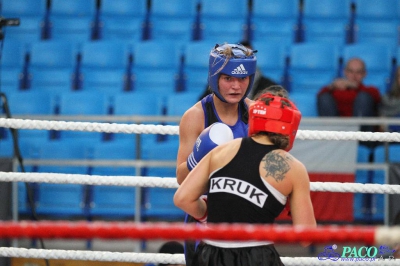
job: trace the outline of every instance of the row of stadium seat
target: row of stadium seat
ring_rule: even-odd
[[[40,39],[53,39],[66,38],[72,41],[86,41],[90,39],[121,39],[134,41],[150,39],[161,40],[169,39],[185,42],[192,40],[206,40],[234,42],[244,39],[255,41],[279,41],[283,44],[306,41],[319,41],[323,40],[342,44],[356,42],[374,41],[390,43],[395,46],[399,43],[398,25],[400,20],[398,0],[388,0],[383,2],[363,0],[301,0],[271,0],[267,2],[260,0],[234,0],[221,0],[216,3],[210,0],[176,0],[166,3],[162,0],[151,0],[149,6],[147,0],[132,1],[128,0],[81,1],[43,0],[37,1],[17,0],[3,0],[2,11],[4,16],[16,16],[21,18],[21,26],[7,29],[7,34],[12,38],[20,38],[30,42]]]
[[[99,185],[89,186],[74,184],[53,184],[41,183],[39,184],[29,184],[33,192],[33,203],[39,218],[50,219],[58,218],[81,219],[93,220],[100,219],[112,220],[131,219],[140,214],[141,220],[173,220],[182,221],[184,217],[183,211],[174,206],[172,199],[176,189],[156,188],[141,188],[143,199],[140,203],[141,211],[138,211],[135,204],[136,191],[136,187],[108,186],[103,186]],[[18,182],[18,194],[19,216],[28,217],[31,215],[31,209],[27,194],[27,188],[25,183]]]
[[[149,92],[166,95],[181,91],[200,93],[205,89],[208,73],[208,53],[214,44],[204,41],[190,42],[183,46],[177,46],[170,42],[145,41],[132,43],[127,43],[120,41],[89,41],[77,46],[65,41],[42,41],[33,43],[28,47],[17,41],[6,40],[4,44],[4,55],[2,59],[1,80],[2,90],[7,92],[19,89],[48,90],[52,91],[85,90],[101,91],[111,94],[124,91]],[[265,75],[286,86],[290,92],[308,92],[314,94],[324,85],[330,83],[332,79],[342,74],[343,65],[349,58],[359,57],[365,61],[368,73],[365,83],[377,86],[381,93],[385,93],[400,57],[400,48],[393,49],[385,44],[370,43],[339,45],[321,42],[293,44],[287,47],[277,42],[254,42],[253,46],[257,49],[258,66]]]

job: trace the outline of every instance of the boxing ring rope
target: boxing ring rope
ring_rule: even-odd
[[[121,252],[88,251],[66,250],[61,250],[47,249],[49,250],[38,249],[8,248],[0,247],[0,256],[9,257],[31,258],[42,259],[82,260],[87,261],[127,262],[136,263],[144,263],[185,264],[185,259],[183,254],[169,254],[147,253]],[[352,265],[352,263],[359,265],[363,265],[362,262],[350,261],[343,261],[319,260],[318,258],[308,257],[281,257],[282,262],[287,266],[316,266],[320,265],[345,266]],[[399,262],[395,260],[386,260],[388,259],[380,261],[367,261],[365,265],[373,265],[386,266],[399,265]]]
[[[296,227],[280,225],[260,225],[220,224],[201,226],[177,223],[152,223],[140,224],[129,222],[55,222],[42,221],[40,222],[0,222],[0,238],[33,238],[40,237],[50,239],[54,238],[75,239],[98,238],[107,239],[178,239],[200,239],[237,240],[269,240],[278,243],[290,243],[298,241],[311,241],[315,243],[327,243],[360,242],[368,245],[377,244],[391,245],[400,241],[400,227],[345,226],[319,226],[315,228]],[[86,251],[61,251],[15,248],[0,248],[0,255],[14,257],[28,257],[39,258],[108,261],[140,262],[144,263],[151,262],[166,263],[184,263],[184,255],[172,255],[125,253]],[[342,265],[335,261],[330,262],[324,261],[329,264],[321,264],[325,262],[315,258],[291,258],[283,257],[282,261],[287,265]],[[396,263],[379,265],[400,265]]]
[[[202,227],[180,224],[149,223],[145,224],[131,223],[80,222],[76,223],[60,222],[45,222],[0,222],[0,238],[46,237],[55,238],[99,238],[170,239],[225,239],[233,240],[266,239],[279,243],[291,243],[297,241],[312,241],[316,243],[341,242],[350,241],[389,245],[400,242],[400,227],[335,226],[320,226],[310,229],[278,225],[263,226],[251,225],[210,225]],[[100,185],[141,186],[153,187],[178,188],[175,178],[128,176],[95,176],[70,174],[38,173],[10,173],[0,172],[0,181],[13,182],[19,181],[26,182],[67,183]],[[107,261],[173,263],[184,263],[184,258],[182,254],[171,255],[167,254],[133,253],[85,251],[48,250],[0,247],[0,256],[11,257]],[[178,126],[148,125],[106,123],[52,121],[0,118],[0,127],[22,129],[65,130],[114,133],[147,134],[178,134]],[[328,131],[299,130],[296,139],[309,140],[352,140],[367,141],[400,142],[400,133],[388,133]],[[363,184],[353,183],[321,182],[310,182],[311,191],[400,194],[400,185]],[[348,265],[349,261],[322,261],[316,258],[298,257],[292,258],[282,257],[282,261],[287,265]],[[367,265],[400,265],[397,261],[384,260],[386,261],[369,261]]]
[[[24,119],[16,119],[0,118],[0,127],[20,129],[58,130],[84,131],[93,132],[118,133],[137,134],[164,134],[179,135],[179,126],[149,125],[106,123],[84,122],[49,121]],[[296,139],[307,140],[348,140],[371,141],[394,142],[400,142],[400,133],[394,132],[357,132],[335,131],[298,130],[296,137]]]
[[[175,178],[165,177],[152,177],[148,176],[144,177],[140,176],[107,176],[91,175],[71,174],[49,173],[32,173],[10,172],[0,172],[0,181],[5,182],[34,182],[49,183],[70,184],[123,186],[142,187],[178,188],[179,186]],[[331,192],[339,192],[366,193],[389,194],[400,194],[400,185],[378,184],[346,183],[334,182],[310,182],[310,191]]]

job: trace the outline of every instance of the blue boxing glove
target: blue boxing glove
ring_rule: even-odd
[[[227,142],[234,139],[233,134],[231,129],[225,123],[216,122],[211,125],[202,131],[198,137],[193,148],[192,152],[189,156],[187,160],[187,166],[190,171],[194,168],[197,164],[206,154],[217,146]]]

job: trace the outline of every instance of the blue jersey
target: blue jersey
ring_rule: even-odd
[[[248,109],[247,105],[244,100],[239,103],[238,114],[238,121],[232,126],[228,125],[232,131],[235,138],[240,138],[248,136]],[[201,101],[205,119],[205,123],[204,128],[206,128],[212,124],[216,122],[224,123],[219,117],[214,104],[213,98],[213,94],[206,95]]]

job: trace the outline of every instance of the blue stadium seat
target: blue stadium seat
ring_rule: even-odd
[[[1,62],[2,68],[13,69],[14,69],[18,70],[22,72],[25,65],[26,64],[27,48],[25,43],[18,40],[10,39],[6,38],[3,42]]]
[[[91,192],[91,198],[90,204],[89,213],[92,218],[119,219],[131,219],[135,217],[136,211],[135,200],[136,194],[135,187],[107,186],[99,186],[97,185],[92,187]]]
[[[8,96],[8,102],[11,114],[14,115],[50,115],[54,114],[55,108],[55,100],[52,96],[45,92],[23,91],[17,91],[19,92],[10,93]],[[44,130],[24,129],[19,129],[18,132],[20,139],[23,140],[29,138],[37,139],[38,138],[45,139],[49,138],[49,131]]]
[[[331,82],[338,74],[339,68],[340,50],[337,45],[324,42],[319,43],[301,43],[292,45],[289,50],[290,63],[289,68],[289,75],[291,83],[290,88],[291,91],[308,91],[315,94],[321,87]]]
[[[55,173],[83,174],[88,174],[89,169],[87,165],[79,166],[68,165],[67,160],[81,160],[88,159],[89,153],[88,151],[91,146],[88,142],[80,142],[64,138],[65,139],[53,140],[42,141],[39,143],[31,142],[31,153],[30,157],[36,159],[52,159],[58,160],[65,161],[63,165],[63,163],[52,165],[40,165],[36,168],[38,172]]]
[[[175,70],[179,67],[181,59],[182,54],[181,47],[173,42],[169,41],[160,42],[158,41],[143,41],[141,42],[137,42],[132,44],[134,68],[146,68],[151,70],[156,69],[171,69]]]
[[[151,40],[158,40],[162,41],[165,40],[169,40],[174,41],[178,43],[186,43],[192,41],[194,37],[194,18],[171,19],[153,18],[150,22],[149,30],[151,37],[150,35]]]
[[[123,92],[127,88],[128,84],[127,85],[128,80],[127,73],[125,69],[103,69],[85,68],[80,71],[81,83],[81,89],[85,91],[100,92],[106,94],[110,96]]]
[[[34,68],[29,71],[28,78],[29,89],[33,91],[45,91],[53,95],[57,95],[60,93],[67,92],[72,90],[74,86],[74,81],[75,73],[73,68],[58,69],[48,68]]]
[[[81,51],[80,80],[82,89],[86,90],[101,90],[107,92],[114,93],[119,91],[122,92],[127,84],[127,80],[129,57],[129,45],[127,45],[123,42],[119,40],[100,40],[98,41],[86,42],[82,44]]]
[[[199,97],[207,84],[209,63],[208,55],[216,43],[212,41],[195,41],[187,43],[184,47],[183,51],[184,59],[183,69],[184,81],[184,91],[198,93]]]
[[[372,43],[376,42],[390,45],[394,48],[399,45],[399,36],[400,38],[399,29],[399,21],[376,21],[364,20],[360,20],[355,23],[356,30],[355,31],[355,41],[358,43]]]
[[[64,218],[67,217],[84,218],[86,217],[85,204],[85,186],[76,184],[52,184],[42,183],[38,185],[38,198],[36,204],[36,211],[39,216],[46,217],[60,217]]]
[[[181,18],[193,18],[196,14],[197,10],[197,5],[199,2],[199,0],[173,0],[166,2],[162,0],[152,0],[152,4],[151,6],[150,13],[151,18],[166,18],[170,19]],[[201,3],[204,0],[200,0]]]
[[[164,105],[164,98],[157,94],[142,92],[144,93],[136,92],[127,92],[118,94],[114,98],[113,103],[113,107],[114,111],[113,114],[118,116],[120,115],[125,116],[129,115],[134,116],[162,116],[162,109]],[[157,136],[153,134],[140,134],[140,138],[142,147],[147,145],[147,143],[152,143]],[[128,138],[132,139],[136,135],[119,133],[114,135],[114,139],[124,139]],[[154,121],[147,121],[143,117],[143,119],[140,123],[134,122],[132,123],[139,124],[158,124]]]
[[[252,44],[253,48],[258,51],[256,55],[257,57],[257,65],[261,71],[264,75],[281,84],[283,83],[286,70],[286,61],[288,54],[288,47],[285,46],[278,42],[270,41],[271,42],[255,41]]]
[[[85,1],[77,0],[71,0],[67,1],[59,0],[51,0],[50,10],[49,10],[51,18],[58,17],[72,17],[70,18],[77,17],[75,18],[84,17],[88,17],[93,19],[96,14],[96,10],[97,0],[89,0]]]
[[[172,93],[177,90],[177,86],[179,78],[179,72],[181,64],[181,48],[172,42],[145,41],[133,44],[133,65],[132,69],[133,77],[133,90],[139,92],[153,92],[158,93],[161,95],[166,95]]]
[[[62,115],[104,115],[108,114],[109,106],[109,100],[107,96],[101,93],[80,91],[73,91],[71,92],[67,92],[60,94],[59,107],[59,114]]]
[[[400,21],[400,2],[396,0],[378,1],[358,0],[354,0],[355,10],[355,17],[354,21],[356,26],[355,37],[357,41],[364,41],[368,39],[371,41],[376,41],[380,39],[385,40],[393,40],[388,43],[393,43],[396,47],[399,43],[399,37],[400,39],[399,31],[395,29],[395,25],[398,25]],[[390,37],[392,34],[392,39]]]
[[[62,17],[56,16],[51,19],[50,24],[50,39],[57,40],[65,40],[79,44],[88,41],[92,40],[93,28],[94,27],[92,18],[86,17]]]
[[[156,116],[162,114],[162,110],[163,102],[164,98],[159,96],[147,93],[125,92],[127,93],[122,93],[115,95],[113,102],[114,106],[114,115],[143,115]]]
[[[77,184],[49,184],[43,183],[38,185],[38,189],[37,212],[39,216],[50,217],[73,217],[84,218],[86,214],[85,197],[85,186]],[[43,142],[37,146],[36,154],[38,159],[78,160],[81,160],[87,157],[85,144],[71,141],[53,140],[54,141]],[[46,173],[88,174],[88,166],[57,165],[40,165],[37,172]]]
[[[12,115],[49,115],[54,114],[54,103],[55,105],[54,99],[48,93],[44,93],[29,91],[19,91],[8,95],[9,107]]]
[[[126,45],[123,41],[113,40],[100,40],[98,41],[91,41],[83,43],[81,49],[82,61],[81,63],[83,68],[124,69],[127,67],[129,56],[129,45]]]
[[[59,105],[58,107],[60,115],[87,115],[98,116],[107,115],[109,110],[109,99],[106,95],[99,92],[73,91],[69,92],[65,92],[60,94],[59,99]],[[72,138],[73,141],[86,141],[84,142],[92,141],[97,142],[102,139],[102,132],[92,132],[70,131],[61,131],[61,139],[68,138]]]
[[[330,42],[334,42],[340,44],[344,44],[349,41],[347,36],[350,32],[351,22],[350,20],[352,15],[351,10],[351,0],[341,0],[337,1],[325,0],[305,0],[304,3],[302,17],[302,29],[304,37],[304,41],[309,42],[325,41]]]
[[[108,17],[103,19],[100,25],[100,35],[101,33],[100,39],[107,40],[116,40],[137,41],[141,41],[143,38],[145,23],[142,18],[121,18],[117,17]]]
[[[44,41],[36,42],[32,44],[29,50],[30,59],[29,63],[31,68],[73,68],[77,63],[78,50],[76,46],[72,43],[67,41],[60,40],[56,41],[50,40],[46,40]]]
[[[10,39],[22,41],[28,45],[31,43],[39,41],[43,38],[42,34],[43,28],[43,19],[39,17],[21,17],[19,26],[12,27],[8,27],[4,30],[4,34],[6,39]]]
[[[78,61],[78,50],[77,46],[70,42],[63,40],[47,40],[45,41],[37,42],[32,44],[29,50],[29,54],[30,58],[28,74],[29,73],[30,88],[36,88],[45,89],[50,92],[56,92],[65,90],[67,91],[73,89],[75,83],[76,69]]]
[[[248,23],[247,23],[249,8],[247,1],[237,0],[234,1],[226,0],[216,2],[211,0],[200,0],[200,12],[199,16],[200,18],[201,40],[212,40],[218,43],[228,42],[229,43],[235,43],[247,37]]]
[[[343,61],[344,65],[350,58],[356,57],[360,58],[365,62],[367,70],[367,75],[364,81],[365,85],[373,85],[379,88],[382,94],[386,91],[387,84],[389,83],[389,80],[392,69],[393,51],[391,46],[382,43],[355,43],[353,44],[349,44],[343,47]]]
[[[134,82],[133,89],[135,92],[152,94],[156,94],[164,96],[168,95],[177,91],[179,74],[177,74],[177,70],[171,69],[167,69],[161,70],[159,69],[149,70],[134,68],[133,81]]]
[[[145,24],[147,13],[147,4],[146,0],[138,0],[134,1],[130,0],[102,0],[99,11],[100,27],[100,39],[116,39],[136,41],[142,40],[145,28]]]
[[[108,186],[91,186],[90,215],[106,218],[132,218],[135,214],[135,196],[136,192],[134,187]],[[129,139],[119,139],[103,142],[93,146],[90,157],[94,160],[133,160],[137,158],[136,152],[136,141],[133,137]],[[135,167],[130,167],[118,166],[94,166],[91,172],[92,175],[108,176],[135,176],[137,175]]]
[[[90,147],[88,155],[90,159],[97,160],[132,160],[138,158],[137,151],[137,147],[136,142],[134,137],[130,138],[122,139],[117,139],[113,140],[100,142],[98,145],[92,146]],[[121,167],[112,165],[111,167],[95,166],[94,165],[93,170],[100,172],[105,173],[102,169],[107,167],[107,170],[116,168],[112,172],[115,174],[119,170],[121,170],[121,174],[124,168],[128,168],[130,170],[122,173],[129,173],[134,175],[135,167]]]
[[[226,21],[214,19],[207,19],[209,20],[203,18],[200,25],[201,31],[201,40],[209,41],[218,40],[215,42],[222,43],[236,43],[246,38],[246,33],[247,25],[245,20],[226,20]],[[225,25],[222,28],[221,25]]]
[[[156,160],[175,161],[178,150],[179,142],[177,138],[172,138],[165,141],[153,141],[153,143],[149,142],[148,145],[144,145],[142,149],[142,155],[143,159],[148,160]],[[170,177],[176,177],[176,167],[147,167],[146,172],[145,170],[145,175],[149,176]]]
[[[49,10],[50,32],[48,38],[55,39],[63,39],[72,41],[76,43],[91,39],[95,37],[95,30],[97,26],[97,1],[95,0],[84,1],[76,0],[67,1],[57,0],[52,0]]]
[[[47,12],[47,0],[39,0],[35,1],[25,0],[7,0],[1,2],[1,8],[2,16],[9,18],[20,17],[39,17],[43,19]]]
[[[192,106],[198,101],[198,93],[192,92],[180,92],[182,93],[178,93],[172,94],[167,96],[166,107],[166,114],[169,116],[181,116]]]
[[[183,221],[185,214],[182,210],[175,206],[173,202],[173,197],[175,193],[176,189],[164,188],[146,188],[145,194],[144,207],[143,213],[144,219],[151,220],[160,220],[179,221]]]
[[[145,194],[143,215],[145,219],[155,219],[182,220],[184,216],[183,212],[173,204],[173,196],[176,190],[175,189],[157,188],[145,188],[144,193]],[[145,146],[143,152],[143,158],[147,160],[160,160],[175,161],[179,144],[176,138],[168,141],[153,143],[155,144]],[[147,167],[145,174],[146,176],[165,177],[176,177],[176,167]]]
[[[302,117],[316,117],[318,116],[317,109],[316,96],[314,93],[299,91],[295,91],[290,93],[290,98],[294,103],[296,106],[300,111],[302,115]]]
[[[398,11],[400,6],[400,2],[396,0],[375,1],[365,0],[351,0],[355,3],[356,20],[364,19],[369,21],[386,20],[396,20],[400,19],[400,15]]]
[[[174,0],[166,2],[162,0],[153,0],[152,3],[149,15],[150,28],[150,38],[154,40],[163,40],[167,39],[180,42],[186,42],[191,41],[194,37],[194,28],[196,23],[197,7],[197,0]]]
[[[279,41],[284,45],[290,44],[298,40],[299,20],[299,16],[300,12],[299,7],[299,1],[287,0],[272,0],[268,1],[258,0],[253,0],[252,12],[250,15],[250,41]]]
[[[8,96],[8,104],[10,109],[11,115],[24,115],[28,116],[37,115],[53,115],[55,110],[55,100],[52,96],[45,92],[23,91],[19,91],[13,93]],[[33,141],[45,140],[50,138],[50,131],[45,130],[33,129],[18,129],[18,135],[21,142],[30,139]]]

